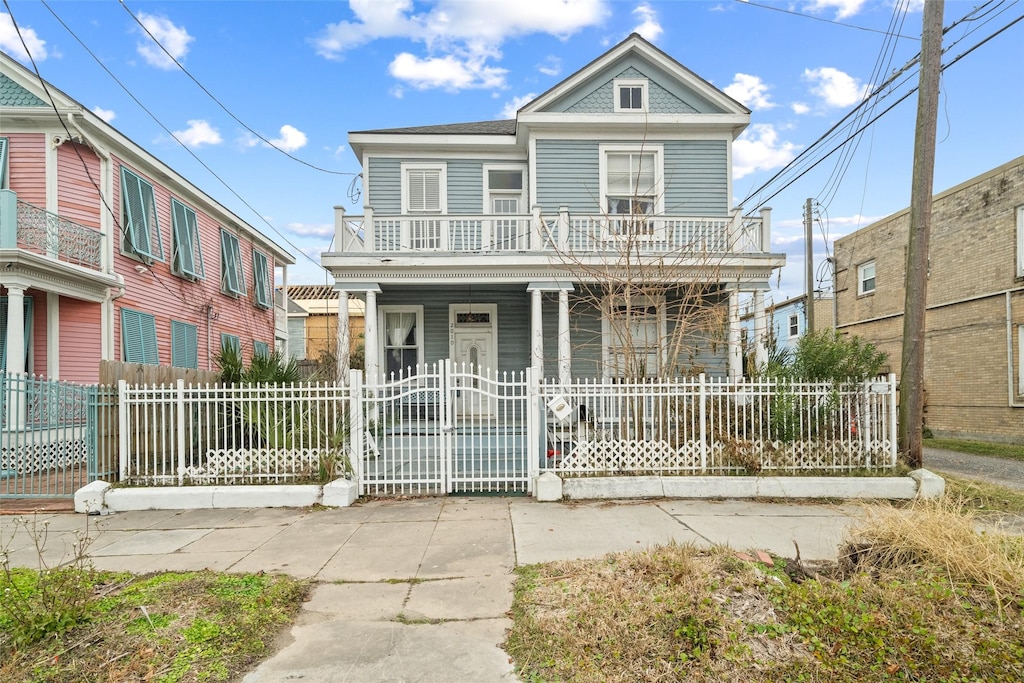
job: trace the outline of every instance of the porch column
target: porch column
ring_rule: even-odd
[[[754,330],[754,363],[756,368],[760,369],[766,366],[768,360],[766,342],[766,320],[764,300],[764,295],[762,291],[758,290],[753,292]]]
[[[569,292],[564,289],[560,289],[558,295],[558,343],[559,365],[559,379],[562,386],[568,385],[571,381],[571,343],[569,325]]]
[[[338,300],[336,346],[335,356],[336,362],[336,374],[335,381],[337,385],[347,384],[350,367],[350,326],[348,300],[348,290],[337,290]]]
[[[25,333],[24,300],[25,286],[5,283],[7,291],[6,350],[6,371],[10,373],[22,373],[26,372],[25,363],[25,346],[24,337]]]
[[[542,300],[543,292],[539,289],[533,289],[531,292],[531,365],[535,373],[535,377],[542,378],[544,374],[543,341]]]
[[[366,370],[365,376],[367,386],[376,386],[380,371],[378,351],[377,312],[377,306],[376,295],[379,290],[367,289],[366,294],[364,313],[364,354]]]
[[[739,302],[739,290],[734,288],[729,293],[727,352],[728,362],[728,375],[730,379],[738,379],[742,377],[742,359]]]

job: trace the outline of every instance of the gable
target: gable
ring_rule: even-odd
[[[38,107],[47,106],[45,102],[4,74],[0,73],[0,106],[25,107]]]
[[[582,86],[568,93],[554,102],[542,111],[565,113],[614,113],[614,83],[616,79],[645,79],[648,83],[649,113],[662,114],[723,113],[722,109],[714,105],[652,65],[632,56],[604,70]]]

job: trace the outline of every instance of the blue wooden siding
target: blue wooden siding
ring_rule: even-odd
[[[365,179],[367,194],[367,205],[372,207],[376,213],[397,215],[401,212],[401,159],[370,157],[368,160]]]
[[[727,215],[729,203],[727,142],[723,140],[675,140],[664,142],[665,210],[666,215]],[[562,204],[568,206],[570,213],[593,214],[599,212],[600,179],[599,174],[599,140],[555,140],[541,139],[536,144],[537,201],[545,214],[555,213]],[[651,144],[660,142],[652,139]]]
[[[647,78],[649,82],[649,102],[651,113],[723,113],[722,109],[710,102],[657,67],[636,56],[632,55],[611,65],[572,91],[561,97],[544,110],[551,112],[599,113],[614,113],[614,105],[612,89],[614,78]]]
[[[508,160],[475,159],[455,159],[451,160],[412,158],[406,159],[370,157],[368,161],[367,204],[373,207],[377,215],[393,215],[401,213],[401,165],[402,161],[418,163],[446,163],[448,214],[480,214],[484,212],[483,184],[483,165],[493,163],[508,163]]]
[[[447,172],[448,214],[480,214],[483,210],[483,194],[482,161],[461,159],[447,161]]]

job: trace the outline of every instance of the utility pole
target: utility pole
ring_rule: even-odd
[[[923,465],[922,444],[924,388],[925,323],[930,230],[933,184],[937,111],[941,62],[944,0],[926,0],[924,4],[916,127],[907,256],[903,338],[900,383],[900,400],[898,424],[899,449],[909,467],[918,468]]]
[[[814,332],[815,328],[814,313],[814,286],[812,212],[812,198],[808,198],[805,203],[804,212],[805,246],[805,257],[806,301],[805,306],[806,328],[805,333],[809,334]]]

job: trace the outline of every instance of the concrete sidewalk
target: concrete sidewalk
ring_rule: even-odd
[[[254,571],[281,572],[318,581],[284,647],[243,679],[248,683],[287,681],[515,681],[508,657],[500,648],[510,624],[506,614],[512,602],[513,569],[519,565],[563,559],[590,558],[667,543],[727,544],[739,550],[760,549],[792,557],[796,540],[803,559],[833,559],[844,530],[856,520],[860,505],[777,504],[742,501],[656,501],[553,504],[526,498],[453,498],[372,501],[341,509],[254,509],[127,512],[103,517],[41,513],[28,521],[50,533],[45,553],[49,562],[59,562],[89,523],[89,554],[96,568],[137,572],[209,569],[236,572]],[[12,517],[0,517],[0,540],[14,566],[35,566],[36,554],[30,535]]]

